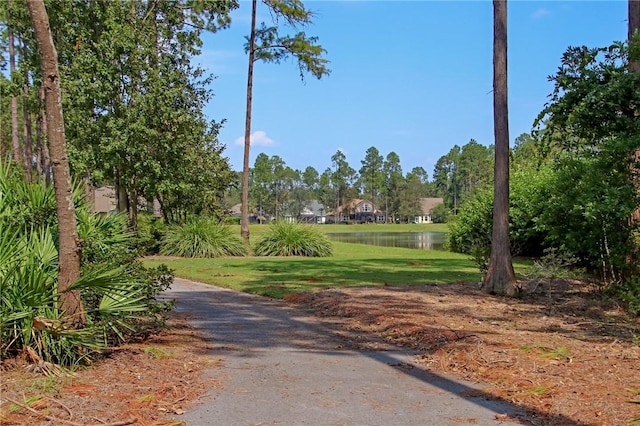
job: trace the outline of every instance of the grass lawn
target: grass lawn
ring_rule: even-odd
[[[279,298],[288,293],[335,287],[402,285],[429,285],[459,282],[480,281],[481,274],[469,256],[443,251],[422,250],[333,242],[334,256],[326,258],[284,257],[230,257],[211,259],[171,258],[148,258],[143,261],[148,266],[156,266],[163,263],[175,271],[176,276],[246,292]],[[441,232],[446,230],[446,225],[420,225],[416,224],[400,225],[314,225],[326,232],[388,232],[425,231]],[[268,227],[264,225],[253,225],[250,229],[251,238],[254,242]],[[516,262],[515,268],[521,270],[526,266]]]

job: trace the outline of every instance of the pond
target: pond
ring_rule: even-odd
[[[389,247],[398,247],[428,250],[443,250],[446,238],[446,233],[437,232],[359,232],[357,233],[328,233],[327,236],[333,241],[351,243],[366,244]]]

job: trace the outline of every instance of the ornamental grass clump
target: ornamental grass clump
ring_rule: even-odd
[[[270,225],[270,228],[260,241],[254,246],[254,253],[259,256],[297,256],[320,257],[327,257],[332,255],[332,245],[328,238],[323,234],[317,230],[309,226],[296,223],[290,223],[282,221],[276,221]]]
[[[217,223],[210,219],[197,217],[182,225],[170,226],[167,230],[160,249],[160,253],[164,255],[198,258],[209,258],[225,256],[242,256],[246,255],[248,251],[241,238],[235,234],[229,226]]]

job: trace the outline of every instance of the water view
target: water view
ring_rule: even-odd
[[[398,247],[428,250],[443,250],[446,237],[446,234],[441,232],[402,232],[398,233],[390,232],[360,232],[356,233],[328,233],[327,236],[333,241],[351,243],[366,244],[389,247]]]

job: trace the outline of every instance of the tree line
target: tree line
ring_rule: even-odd
[[[230,25],[229,13],[239,5],[236,1],[201,1],[185,0],[180,2],[158,1],[137,2],[63,1],[47,3],[51,34],[57,52],[69,163],[73,176],[95,186],[110,184],[116,187],[118,211],[129,212],[130,226],[135,230],[139,199],[158,200],[168,221],[178,221],[191,213],[207,213],[220,208],[221,195],[228,187],[234,176],[226,159],[221,155],[224,147],[216,140],[221,121],[213,121],[204,116],[203,109],[212,96],[210,85],[213,77],[193,64],[193,58],[200,53],[203,31],[216,32]],[[0,5],[0,23],[2,27],[2,43],[8,54],[2,65],[9,70],[9,76],[0,75],[2,114],[0,157],[4,160],[9,156],[21,166],[26,180],[51,179],[51,162],[46,139],[46,115],[44,109],[44,78],[26,2],[10,1]]]
[[[442,197],[445,203],[435,211],[435,221],[444,222],[479,189],[492,183],[493,157],[493,146],[484,146],[473,139],[461,147],[456,145],[436,162],[432,179],[423,167],[418,166],[405,173],[402,168],[399,155],[392,151],[384,155],[375,147],[368,148],[358,166],[350,164],[345,154],[339,150],[332,156],[330,165],[322,173],[310,165],[302,170],[290,168],[280,156],[269,156],[264,153],[258,154],[249,172],[249,210],[258,215],[276,218],[284,216],[300,218],[304,209],[314,199],[323,205],[326,213],[333,211],[355,199],[368,199],[386,213],[387,220],[391,222],[406,222],[423,213],[419,199],[427,197]],[[228,208],[240,201],[238,186],[228,192],[225,203]],[[531,137],[524,134],[521,138]]]

